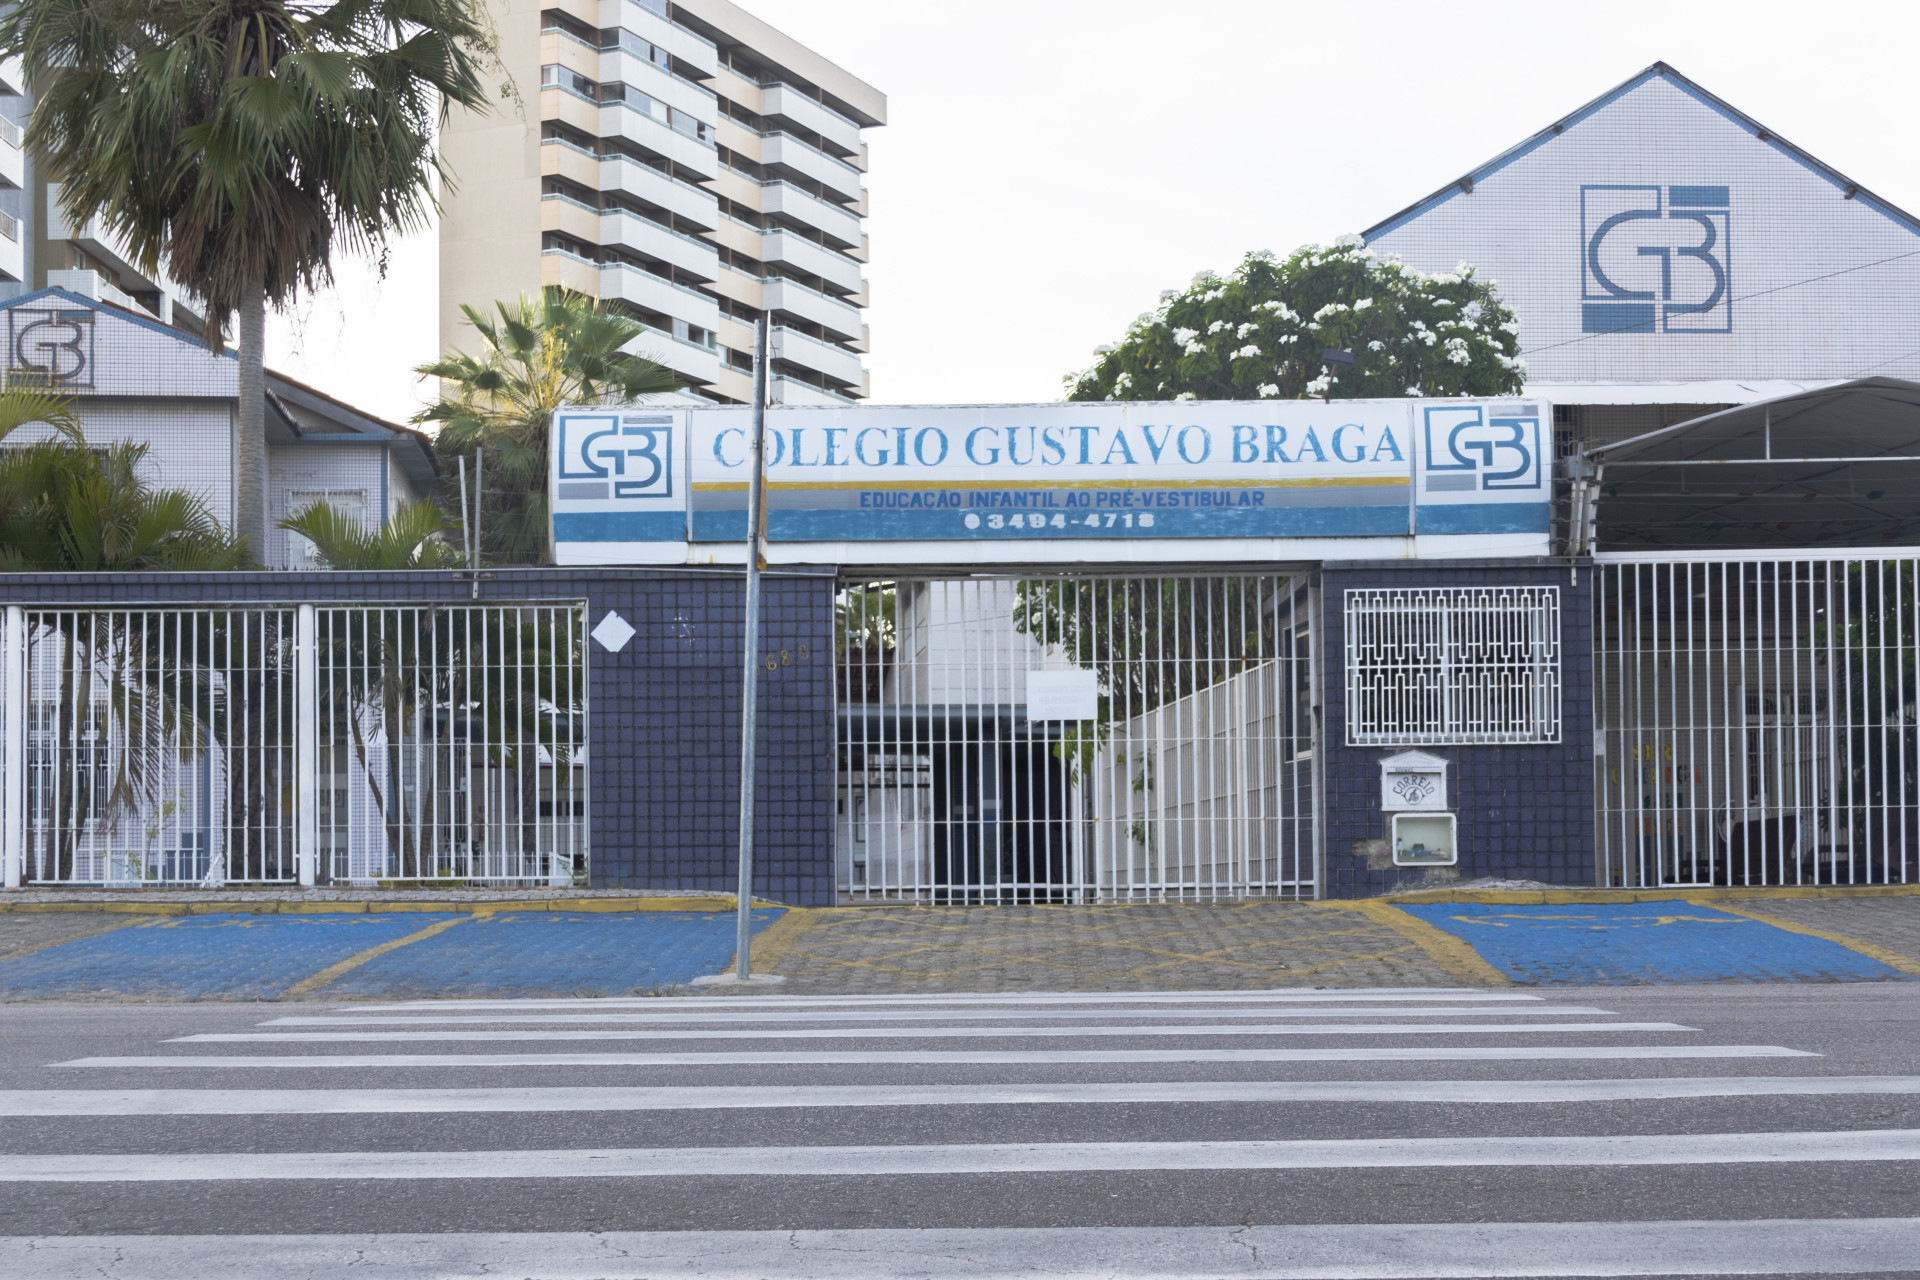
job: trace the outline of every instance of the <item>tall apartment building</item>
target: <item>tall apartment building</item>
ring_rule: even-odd
[[[885,123],[885,95],[726,0],[551,0],[546,8],[491,0],[502,57],[520,95],[485,116],[459,114],[444,133],[443,153],[456,185],[445,197],[441,231],[441,342],[444,350],[471,344],[459,306],[481,307],[559,283],[613,304],[649,326],[635,348],[682,373],[699,397],[728,404],[750,400],[753,323],[769,318],[773,400],[791,404],[838,403],[867,396],[865,305],[867,129]]]
[[[22,146],[22,136],[32,108],[22,64],[17,59],[0,60],[0,302],[48,287],[59,287],[87,298],[115,304],[197,333],[203,329],[204,306],[162,273],[142,273],[120,238],[95,219],[81,226],[72,225],[60,206],[60,185],[49,181]]]

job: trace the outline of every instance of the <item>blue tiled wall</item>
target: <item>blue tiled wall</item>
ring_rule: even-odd
[[[1386,821],[1380,803],[1380,760],[1407,748],[1346,746],[1345,591],[1363,588],[1558,586],[1562,629],[1562,740],[1558,745],[1422,746],[1417,748],[1449,760],[1450,808],[1457,814],[1460,879],[1494,876],[1590,887],[1594,880],[1594,834],[1589,570],[1532,561],[1491,561],[1415,564],[1404,562],[1332,563],[1323,568],[1324,641],[1323,736],[1326,747],[1324,818],[1326,896],[1363,897],[1425,882],[1426,869],[1370,866],[1368,857],[1355,851],[1355,843],[1384,837]]]
[[[593,643],[589,662],[592,877],[594,886],[733,891],[738,851],[737,803],[744,583],[738,573],[675,570],[541,569],[483,573],[478,597],[484,601],[586,600],[589,627],[614,610],[637,629],[632,641],[617,655]],[[772,666],[761,671],[755,892],[797,905],[830,905],[833,892],[833,572],[791,570],[765,579],[762,647]],[[443,572],[0,575],[0,605],[469,602],[473,588],[468,578]]]

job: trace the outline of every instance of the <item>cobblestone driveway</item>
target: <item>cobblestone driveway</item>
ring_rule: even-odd
[[[1260,903],[1224,905],[1185,904],[1081,907],[921,907],[875,908],[818,913],[769,969],[788,978],[784,991],[851,993],[1055,990],[1239,989],[1278,986],[1457,986],[1462,983],[1401,932],[1359,911],[1313,905]]]

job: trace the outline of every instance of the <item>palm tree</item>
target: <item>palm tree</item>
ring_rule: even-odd
[[[15,389],[0,393],[0,440],[30,422],[46,423],[53,437],[0,451],[0,571],[230,570],[246,558],[246,541],[221,529],[203,498],[181,490],[148,488],[137,475],[147,447],[124,442],[99,451],[89,447],[66,403],[35,390]]]
[[[379,530],[367,530],[359,519],[320,501],[279,522],[279,527],[307,538],[330,568],[348,570],[387,570],[452,567],[459,557],[441,536],[450,528],[441,509],[431,501],[403,503]]]
[[[648,330],[642,322],[608,310],[583,294],[549,285],[537,303],[523,296],[516,303],[496,302],[497,322],[469,305],[461,309],[484,343],[479,356],[458,352],[417,368],[418,374],[442,380],[442,397],[412,420],[439,425],[435,443],[442,454],[465,455],[484,448],[488,489],[481,506],[487,553],[511,563],[540,563],[546,559],[548,540],[548,432],[553,411],[574,404],[623,404],[679,389],[683,381],[668,368],[625,349]]]
[[[264,310],[329,280],[335,248],[381,252],[390,236],[424,226],[434,206],[433,180],[446,178],[434,149],[435,132],[453,106],[484,112],[489,102],[480,66],[497,62],[490,27],[477,0],[34,0],[0,15],[0,52],[19,57],[33,70],[37,103],[25,142],[60,185],[61,200],[76,225],[98,217],[125,241],[143,271],[165,271],[205,298],[209,342],[221,345],[229,315],[238,310],[239,408],[235,457],[236,529],[264,545],[265,520]]]

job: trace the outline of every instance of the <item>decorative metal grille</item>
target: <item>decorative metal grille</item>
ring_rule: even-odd
[[[1598,884],[1623,886],[1855,884],[1904,883],[1920,877],[1920,553],[1908,547],[1877,554],[1757,555],[1737,558],[1609,557],[1595,569],[1594,610]]]
[[[421,880],[569,883],[586,868],[586,694],[583,610],[565,605],[291,606],[220,609],[10,608],[0,635],[5,681],[0,698],[0,820],[7,883],[175,884],[375,882]]]
[[[1314,894],[1316,837],[1312,615],[1305,579],[1281,574],[1214,576],[1168,575],[1102,578],[1073,576],[855,581],[842,585],[838,611],[838,871],[843,899],[949,902],[1055,902],[1202,900]]]
[[[1561,662],[1559,593],[1557,587],[1360,589],[1346,592],[1347,740],[1350,745],[1426,745],[1502,743],[1558,743],[1561,732]]]

